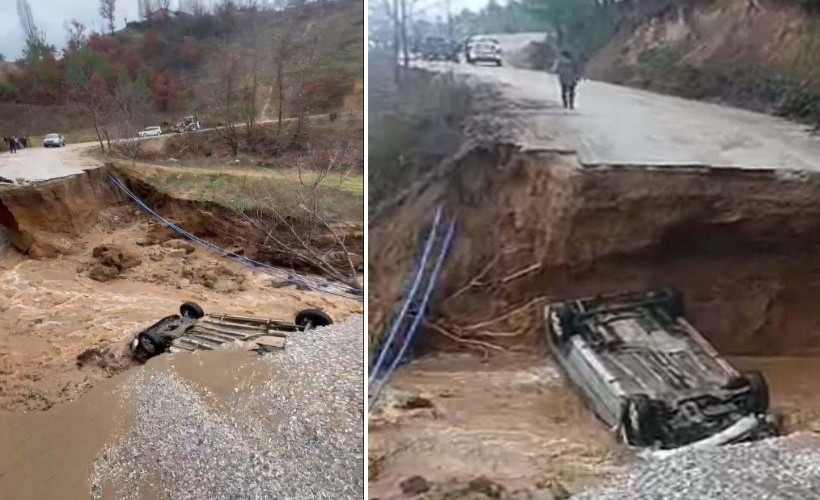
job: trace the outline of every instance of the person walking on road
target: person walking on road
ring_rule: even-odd
[[[562,102],[565,109],[574,109],[575,103],[576,86],[580,78],[580,70],[579,66],[571,54],[568,50],[562,50],[553,65],[552,72],[558,75],[561,91]]]

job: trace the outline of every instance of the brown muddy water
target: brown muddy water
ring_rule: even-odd
[[[62,498],[143,499],[178,498],[362,498],[363,486],[362,376],[363,324],[359,315],[343,323],[289,338],[285,350],[265,357],[238,346],[224,351],[185,353],[157,357],[143,365],[100,383],[85,396],[43,412],[0,414],[0,471],[0,498],[58,499]]]
[[[369,481],[371,498],[390,499],[406,498],[400,484],[414,476],[424,477],[431,485],[424,499],[463,498],[491,498],[471,490],[471,485],[488,481],[505,490],[499,498],[551,498],[563,494],[584,491],[630,468],[637,462],[576,395],[547,355],[513,354],[493,356],[488,359],[466,353],[436,353],[418,359],[399,369],[369,420]],[[815,382],[820,376],[820,363],[812,357],[744,357],[731,359],[739,369],[760,369],[769,380],[773,411],[783,418],[785,432],[805,431],[820,432],[820,401]]]

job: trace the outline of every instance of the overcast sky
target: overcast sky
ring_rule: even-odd
[[[414,5],[414,11],[417,16],[422,15],[434,21],[437,17],[446,18],[447,8],[447,0],[417,0]],[[450,9],[453,14],[458,14],[465,8],[472,11],[477,12],[484,8],[489,2],[489,0],[450,0]],[[496,4],[507,5],[507,0],[496,0]],[[372,3],[377,0],[371,0]]]
[[[76,18],[90,28],[100,31],[104,26],[98,12],[99,0],[29,0],[36,25],[44,32],[49,43],[53,44],[59,49],[63,49],[67,37],[64,25],[67,21]],[[24,39],[24,35],[20,27],[19,18],[17,14],[17,0],[0,0],[0,53],[4,54],[8,60],[14,60],[21,55]],[[117,0],[117,28],[124,26],[124,19],[136,20],[138,11],[138,0]]]

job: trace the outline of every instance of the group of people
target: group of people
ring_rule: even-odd
[[[23,148],[27,148],[31,145],[28,137],[4,136],[3,140],[7,145],[11,153],[16,153],[19,149]]]

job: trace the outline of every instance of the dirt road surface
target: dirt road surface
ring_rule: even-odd
[[[420,66],[437,71],[450,71],[466,77],[468,82],[487,85],[499,93],[501,113],[499,127],[506,129],[510,141],[528,150],[542,150],[577,152],[582,163],[591,166],[623,165],[654,166],[698,166],[714,168],[774,169],[820,171],[820,138],[811,135],[806,127],[771,116],[718,105],[682,99],[595,81],[582,81],[578,86],[577,110],[565,110],[561,107],[557,78],[549,73],[506,67],[475,66],[453,63],[427,63]]]
[[[23,149],[15,154],[4,152],[0,153],[0,177],[20,183],[32,183],[74,175],[89,169],[100,167],[103,163],[87,153],[94,143],[84,143],[82,144],[69,144],[62,148],[51,148],[35,147]]]

